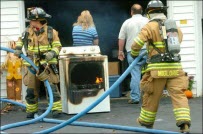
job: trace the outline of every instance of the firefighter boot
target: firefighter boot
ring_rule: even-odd
[[[143,122],[138,119],[140,118],[137,118],[136,122],[141,126],[143,126],[149,129],[153,129],[153,125],[143,123]]]
[[[180,132],[182,133],[189,134],[190,132],[190,130],[188,124],[182,124],[180,127]]]
[[[55,110],[53,110],[52,113],[52,117],[55,118],[59,118],[61,115],[61,111]]]
[[[27,113],[27,118],[34,118],[34,116],[36,112],[31,112]]]

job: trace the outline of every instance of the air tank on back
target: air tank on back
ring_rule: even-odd
[[[175,61],[178,60],[180,59],[176,59],[179,57],[180,48],[180,44],[179,39],[178,32],[177,28],[176,23],[175,21],[171,19],[167,19],[164,23],[164,24],[166,28],[167,40],[169,54],[170,52],[173,56]]]

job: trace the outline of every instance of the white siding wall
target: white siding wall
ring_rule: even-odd
[[[7,47],[7,45],[8,41],[12,40],[16,41],[23,31],[23,30],[25,27],[25,23],[24,6],[24,2],[22,1],[9,1],[3,0],[5,1],[1,1],[1,21],[0,19],[1,25],[1,41],[0,39],[1,46],[6,47]],[[1,89],[0,87],[1,93],[1,97],[5,97],[7,96],[6,91],[6,72],[3,72],[3,74],[1,77]],[[1,51],[1,64],[5,61],[6,51]]]
[[[197,96],[203,96],[202,79],[202,59],[203,61],[202,56],[203,56],[202,53],[203,52],[202,49],[203,41],[202,43],[203,38],[202,33],[203,35],[202,31],[203,27],[202,26],[202,8],[203,10],[202,6],[203,2],[201,1],[195,1],[195,7],[194,5],[195,11],[195,28],[196,26],[195,31],[196,43],[195,47],[196,45],[195,51],[196,49],[196,57],[197,61],[196,68],[197,72],[196,79],[197,85],[196,83],[197,91]]]
[[[200,14],[201,10],[196,8],[200,3],[197,1],[168,1],[167,5],[169,6],[168,11],[168,18],[173,18],[181,29],[183,33],[183,40],[181,44],[181,50],[180,55],[181,53],[182,64],[185,72],[189,72],[187,73],[195,77],[195,82],[192,90],[195,96],[202,96],[202,56],[200,57],[198,56],[202,55],[202,36],[199,35],[202,34],[201,25],[201,18],[196,14]],[[181,23],[181,20],[186,20],[186,24]],[[197,24],[198,21],[198,26]]]

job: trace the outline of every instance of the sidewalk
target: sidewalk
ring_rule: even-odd
[[[121,125],[125,126],[140,127],[134,120],[139,116],[140,110],[140,104],[127,104],[127,100],[126,96],[121,98],[115,98],[111,99],[111,112],[103,113],[95,113],[87,114],[76,121],[96,123],[101,123],[110,124]],[[159,108],[154,127],[156,129],[179,132],[179,128],[175,126],[175,121],[173,113],[172,108],[170,97],[163,97],[160,102]],[[197,98],[189,99],[189,103],[191,108],[191,118],[192,120],[191,133],[202,133],[202,97]],[[63,128],[54,132],[55,133],[136,133],[134,132],[108,129],[98,128],[85,127],[73,126],[70,125]],[[38,122],[36,123],[6,130],[3,132],[14,133],[29,133],[38,132],[42,130],[47,129],[56,125],[56,124],[47,123],[43,122]],[[25,117],[26,115],[24,111],[11,111],[2,115],[1,116],[1,126],[8,124],[17,122],[27,120]],[[75,115],[70,115],[65,114],[61,117],[57,119],[61,120],[67,120]],[[48,115],[47,118],[51,118],[51,115]]]

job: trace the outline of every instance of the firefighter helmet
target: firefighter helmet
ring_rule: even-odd
[[[47,14],[42,8],[38,7],[30,7],[32,8],[27,8],[27,19],[30,20],[46,20],[47,18],[51,18],[51,15]]]
[[[163,5],[163,3],[159,0],[151,0],[148,4],[146,10],[145,9],[146,14],[153,13],[163,13],[167,11],[165,10],[169,7]]]

